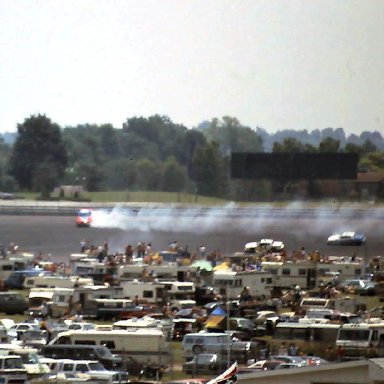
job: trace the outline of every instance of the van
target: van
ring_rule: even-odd
[[[0,356],[0,380],[2,384],[22,384],[27,383],[27,374],[26,370],[23,366],[22,360],[21,360],[20,356]]]
[[[183,337],[182,344],[183,355],[188,361],[196,355],[203,353],[214,353],[224,357],[229,353],[232,359],[234,359],[241,363],[245,363],[252,358],[260,358],[260,349],[265,342],[257,341],[248,341],[232,340],[230,334],[217,332],[200,332],[196,333],[191,333],[187,334]]]
[[[191,359],[195,355],[202,353],[212,353],[223,354],[228,350],[228,346],[232,344],[232,341],[229,335],[225,333],[208,332],[204,333],[200,332],[198,333],[191,333],[184,335],[182,342],[182,346],[183,354],[186,359]]]
[[[112,370],[120,367],[121,363],[121,358],[114,356],[108,348],[104,346],[92,345],[80,344],[82,345],[70,344],[50,344],[42,347],[40,354],[45,357],[57,359],[64,359],[83,360],[87,359],[96,360],[100,362],[106,369]]]

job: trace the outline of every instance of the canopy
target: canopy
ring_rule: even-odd
[[[213,270],[213,268],[211,262],[204,260],[197,260],[190,266],[192,267],[201,268],[199,269],[205,270],[209,272]]]
[[[213,315],[215,316],[210,316],[204,325],[208,328],[218,328],[218,326],[225,318],[225,316],[221,316]]]
[[[226,316],[226,311],[219,306],[217,307],[211,312],[211,316]]]
[[[214,271],[222,271],[230,269],[227,261],[224,262],[218,265],[214,268]]]

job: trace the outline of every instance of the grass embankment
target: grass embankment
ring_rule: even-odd
[[[133,192],[127,191],[109,191],[105,192],[81,192],[77,200],[72,197],[74,196],[66,196],[62,198],[56,193],[51,193],[51,201],[70,201],[103,203],[124,202],[132,202],[167,203],[191,204],[214,205],[220,205],[228,203],[228,201],[221,199],[186,193],[168,192],[142,191]],[[22,193],[16,193],[16,198],[28,200],[39,200],[40,196],[36,193],[24,192]]]

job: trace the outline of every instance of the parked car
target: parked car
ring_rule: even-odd
[[[366,237],[363,233],[351,232],[343,232],[338,234],[334,234],[328,237],[327,242],[328,245],[352,246],[360,246],[365,243],[366,239]]]
[[[28,309],[29,305],[27,300],[23,296],[16,292],[0,292],[0,311],[6,313],[7,315],[22,314]]]
[[[270,359],[268,360],[260,360],[255,362],[247,367],[248,370],[263,370],[261,371],[269,370],[273,370],[277,365],[281,364],[281,360]]]
[[[274,370],[287,369],[296,368],[300,368],[304,366],[299,364],[293,363],[279,363],[274,369]]]
[[[227,361],[218,354],[207,353],[203,353],[193,357],[193,359],[183,364],[183,372],[191,374],[195,374],[199,373],[204,374],[215,374],[225,370],[227,365]]]
[[[270,358],[274,360],[279,360],[281,363],[296,364],[299,366],[304,366],[307,364],[305,359],[302,358],[298,356],[279,355],[270,356],[272,357]]]

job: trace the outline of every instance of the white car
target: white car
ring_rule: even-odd
[[[250,242],[245,244],[245,247],[244,252],[246,253],[253,254],[257,252],[257,251],[266,250],[273,252],[280,252],[284,249],[285,245],[282,241],[278,241],[271,239],[261,239],[260,241],[256,242]]]
[[[110,384],[124,383],[128,382],[128,373],[121,371],[111,371],[106,369],[100,362],[91,360],[81,360],[59,359],[61,360],[51,361],[49,364],[52,373],[58,374],[59,373],[63,373],[67,375],[72,375],[85,374],[93,379],[100,380],[105,380]]]

